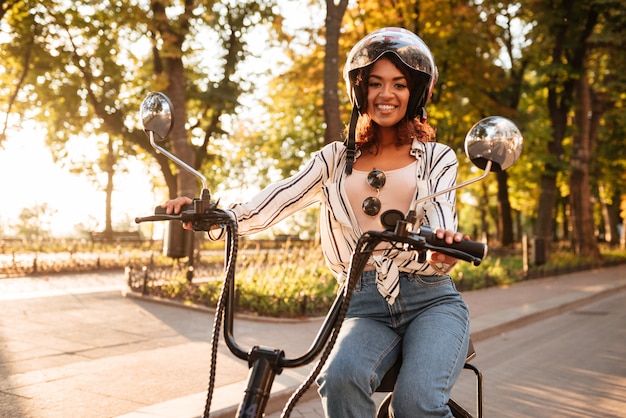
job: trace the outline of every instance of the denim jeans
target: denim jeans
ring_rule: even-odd
[[[364,418],[375,417],[376,406],[371,397],[384,375],[402,355],[402,366],[394,391],[392,406],[394,417],[452,417],[447,405],[452,387],[463,369],[469,342],[469,313],[465,304],[449,276],[423,276],[407,273],[400,274],[400,294],[393,305],[389,305],[378,291],[375,281],[376,273],[372,271],[365,271],[356,289],[336,343],[317,380],[326,416],[330,418]]]

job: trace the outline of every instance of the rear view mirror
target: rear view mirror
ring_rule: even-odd
[[[468,133],[465,139],[465,152],[472,162],[478,167],[484,170],[491,160],[491,171],[502,171],[507,169],[515,163],[521,154],[523,141],[522,135],[516,125],[508,119],[500,116],[491,116],[483,119],[475,124]]]
[[[140,112],[140,117],[144,131],[148,133],[153,132],[155,141],[162,142],[168,135],[173,127],[172,106],[171,102],[165,94],[158,92],[151,92],[144,100],[141,105]]]

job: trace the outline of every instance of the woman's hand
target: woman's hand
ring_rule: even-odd
[[[434,268],[443,272],[449,271],[456,263],[458,259],[448,255],[433,251],[427,251],[427,260]],[[462,233],[453,231],[436,228],[433,232],[439,239],[443,239],[447,244],[451,244],[455,242],[460,242],[465,239],[471,239],[468,235],[463,235]]]
[[[160,206],[165,209],[167,214],[175,214],[179,213],[184,205],[190,204],[194,201],[188,197],[185,196],[181,196],[174,199],[167,201]]]
[[[174,199],[167,201],[160,206],[165,209],[167,214],[179,214],[181,210],[184,205],[192,204],[193,200],[185,196],[181,196]],[[183,223],[183,228],[188,230],[192,229],[190,221],[186,223]]]

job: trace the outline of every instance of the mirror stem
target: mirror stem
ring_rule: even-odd
[[[202,183],[203,190],[208,190],[207,181],[205,177],[186,163],[168,151],[156,144],[154,137],[154,132],[151,131],[149,132],[150,142],[153,148],[158,152],[162,153],[181,167],[192,174],[200,179]]]
[[[492,165],[492,161],[488,160],[485,167],[483,174],[478,177],[469,180],[451,187],[437,192],[433,194],[429,195],[417,200],[412,204],[410,208],[409,213],[415,213],[418,205],[434,198],[438,196],[466,186],[473,183],[481,180],[485,178],[490,172]]]

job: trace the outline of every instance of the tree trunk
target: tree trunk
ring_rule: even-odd
[[[620,216],[619,215],[620,211],[619,207],[620,201],[620,196],[619,192],[614,191],[611,196],[605,196],[608,192],[605,190],[604,183],[601,182],[598,186],[599,190],[599,197],[604,228],[604,240],[612,246],[617,246],[620,240],[619,233]]]
[[[172,150],[173,154],[188,165],[194,168],[194,151],[188,138],[186,126],[187,116],[186,108],[185,79],[183,60],[183,43],[189,31],[189,17],[193,8],[193,2],[189,1],[185,5],[185,13],[179,17],[175,24],[171,24],[165,11],[165,6],[162,1],[153,0],[151,4],[154,16],[153,20],[155,29],[159,34],[163,44],[160,50],[154,48],[155,60],[155,76],[166,80],[166,93],[171,101],[173,109],[173,126],[170,136]],[[183,247],[187,258],[189,280],[193,275],[194,250],[195,246],[193,231],[184,231],[179,228],[175,228],[176,233],[168,239],[170,245]],[[176,177],[176,191],[169,189],[170,198],[178,196],[197,197],[197,178],[185,169],[179,168]],[[163,78],[162,69],[165,73]],[[172,256],[181,256],[177,254]]]
[[[593,211],[590,184],[589,166],[592,148],[591,115],[591,95],[586,74],[582,74],[577,84],[577,106],[575,114],[578,129],[573,138],[573,149],[570,172],[570,190],[571,214],[573,230],[571,244],[576,254],[585,257],[595,258],[600,256],[594,229]]]
[[[105,224],[104,233],[111,235],[113,231],[112,222],[112,195],[114,188],[113,180],[114,176],[114,169],[115,157],[112,138],[108,135],[107,146],[106,165],[107,181],[105,193],[106,196],[105,201]]]
[[[557,175],[561,170],[558,159],[562,158],[563,152],[563,142],[568,124],[568,115],[573,106],[573,98],[577,80],[585,72],[585,60],[587,49],[587,41],[592,32],[598,17],[597,12],[592,9],[588,11],[571,2],[566,2],[561,12],[562,17],[554,27],[554,43],[551,47],[552,56],[551,60],[553,65],[560,66],[565,60],[568,66],[556,70],[550,77],[548,84],[548,108],[553,131],[551,140],[548,144],[549,154],[556,160],[546,163],[541,179],[541,185],[537,222],[535,226],[535,235],[543,240],[545,244],[545,260],[548,261],[550,253],[554,211],[557,193],[556,184]],[[567,77],[562,81],[562,71],[567,71]],[[572,36],[576,38],[576,42],[571,41]]]
[[[151,7],[154,15],[153,20],[155,30],[159,35],[163,44],[160,49],[155,50],[155,70],[157,78],[163,78],[159,71],[165,70],[166,92],[172,103],[174,124],[170,136],[172,151],[178,158],[193,167],[194,154],[193,149],[188,139],[186,128],[186,119],[185,80],[182,56],[183,56],[182,46],[188,31],[188,23],[185,19],[185,15],[180,15],[175,25],[172,25],[166,13],[164,2],[157,0],[152,0]],[[170,197],[179,196],[185,196],[192,197],[196,196],[197,186],[197,181],[194,175],[181,168],[178,172],[176,178],[176,189],[175,194],[170,188]],[[185,14],[188,14],[190,4],[186,4]]]
[[[507,171],[497,171],[498,195],[498,214],[497,218],[498,222],[498,227],[499,239],[502,246],[506,247],[514,243],[513,222],[511,211],[511,207],[509,199],[507,182],[508,176]]]
[[[607,196],[607,192],[604,186],[604,183],[600,181],[598,185],[598,199],[601,206],[601,212],[603,221],[604,237],[605,241],[616,246],[619,242],[619,233],[618,229],[619,219],[619,207],[620,195],[618,190],[611,188],[611,196]],[[607,109],[613,108],[615,104],[606,92],[599,92],[590,87],[591,103],[591,110],[590,131],[589,135],[590,141],[590,156],[595,155],[595,147],[598,141],[598,132],[600,128],[600,123]]]
[[[185,85],[183,71],[183,64],[181,59],[168,59],[168,73],[169,85],[167,89],[167,93],[172,102],[174,123],[171,135],[173,153],[184,162],[193,167],[194,163],[194,153],[191,145],[189,141],[185,125],[186,119],[185,90]],[[195,197],[197,194],[197,180],[195,176],[184,169],[180,168],[177,174],[177,196]]]
[[[342,20],[348,4],[348,0],[340,0],[336,5],[334,0],[326,0],[326,20],[325,24],[326,34],[326,40],[324,64],[324,86],[323,103],[326,126],[324,142],[327,144],[341,139],[341,134],[343,129],[339,111],[340,103],[338,94],[339,68],[339,39]]]
[[[489,242],[489,224],[488,220],[489,216],[489,210],[490,206],[489,201],[489,195],[490,195],[487,182],[480,182],[481,192],[481,203],[479,203],[480,213],[480,237],[475,237],[476,240],[482,241],[486,243]]]

